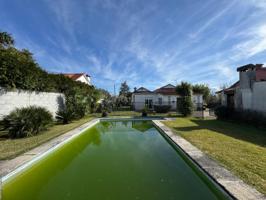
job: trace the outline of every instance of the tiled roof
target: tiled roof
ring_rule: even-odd
[[[155,90],[153,91],[156,93],[157,93],[165,95],[177,95],[176,89],[175,86],[174,86],[170,84],[169,84],[167,85],[166,85],[162,87]]]
[[[139,93],[143,94],[148,93],[153,93],[153,92],[143,87],[140,87],[140,88],[133,92],[134,93]]]
[[[82,76],[84,76],[82,75],[89,76],[87,74],[83,73],[72,73],[74,74],[68,73],[70,74],[63,74],[63,75],[72,79],[72,80],[76,80]]]
[[[217,92],[216,91],[217,94],[223,92],[224,91],[226,93],[230,93],[234,92],[236,88],[240,86],[240,81],[238,81],[229,87],[224,89]]]

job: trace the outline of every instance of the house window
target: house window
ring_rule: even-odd
[[[172,104],[171,103],[171,98],[172,97],[168,96],[168,105]]]
[[[162,98],[160,98],[162,97],[158,98],[158,104],[161,105],[162,105]]]
[[[149,108],[147,109],[152,109],[153,105],[153,103],[152,99],[145,99],[145,107]]]

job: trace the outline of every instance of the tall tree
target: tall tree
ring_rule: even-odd
[[[181,96],[181,100],[178,110],[179,108],[180,113],[184,116],[188,116],[192,114],[193,110],[192,95],[192,88],[191,84],[190,84],[186,82],[181,82],[181,84],[176,86],[176,89],[177,93]]]
[[[209,102],[208,101],[211,95],[210,89],[207,85],[203,84],[196,84],[194,85],[193,86],[193,93],[199,93],[203,95],[203,98],[205,102]]]
[[[127,96],[130,92],[130,90],[129,86],[128,86],[126,81],[122,82],[124,83],[121,83],[120,89],[119,96],[123,95]]]
[[[6,32],[0,32],[0,47],[2,48],[6,48],[10,47],[14,45],[14,40],[12,36],[10,36],[12,35]]]

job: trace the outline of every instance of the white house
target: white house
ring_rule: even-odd
[[[176,110],[177,108],[178,101],[180,100],[180,95],[177,94],[176,90],[174,85],[169,84],[164,86],[153,91],[151,91],[143,87],[139,87],[141,88],[135,90],[132,94],[132,104],[135,110],[142,110],[145,106],[149,109],[152,110],[154,109],[154,105],[167,105],[171,106],[171,110]],[[196,107],[202,106],[203,102],[203,95],[201,94],[193,94],[192,98],[193,102]]]
[[[72,74],[63,74],[63,75],[72,79],[73,80],[82,82],[89,85],[92,85],[91,80],[91,78],[88,74],[84,73],[76,73]]]

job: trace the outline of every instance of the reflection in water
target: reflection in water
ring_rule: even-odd
[[[147,131],[153,127],[151,122],[149,121],[132,121],[132,128],[133,128],[143,133],[147,132]]]

